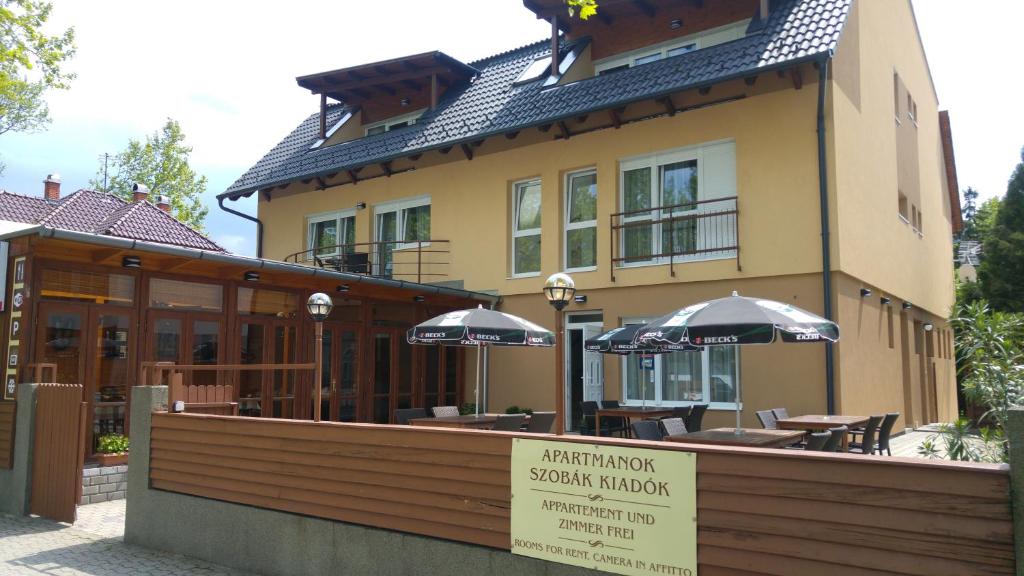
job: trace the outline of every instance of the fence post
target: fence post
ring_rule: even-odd
[[[1012,510],[1014,529],[1014,540],[1016,571],[1017,576],[1024,576],[1024,409],[1015,408],[1009,410],[1005,433],[1009,444],[1010,473]]]
[[[160,517],[161,511],[146,506],[151,499],[145,497],[149,488],[150,462],[150,448],[152,415],[153,411],[167,411],[168,390],[166,386],[137,386],[132,389],[132,401],[131,412],[132,432],[129,465],[127,477],[128,484],[126,495],[129,503],[126,511],[125,532],[125,541],[129,543],[137,541],[138,535],[144,532],[146,523],[151,522]]]

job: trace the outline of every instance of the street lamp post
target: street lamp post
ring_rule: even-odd
[[[330,297],[323,293],[313,293],[306,302],[307,310],[315,323],[315,339],[314,348],[315,364],[314,387],[314,406],[313,418],[316,423],[321,420],[322,398],[322,353],[323,331],[323,322],[330,314],[333,307],[333,303]]]
[[[574,280],[566,273],[557,273],[550,276],[545,283],[544,292],[548,302],[556,309],[555,330],[555,339],[556,371],[555,375],[556,389],[556,410],[555,424],[556,434],[560,435],[564,434],[565,428],[564,416],[565,412],[564,359],[564,349],[563,320],[562,311],[568,303],[572,301],[575,291]]]

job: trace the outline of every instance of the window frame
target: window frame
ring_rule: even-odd
[[[406,225],[406,211],[413,208],[432,205],[431,195],[421,196],[386,202],[374,205],[373,220],[374,227],[373,234],[374,242],[381,242],[379,219],[381,215],[392,212],[396,212],[396,241],[392,250],[404,250],[421,246],[430,246],[430,237],[432,233],[432,223],[430,233],[427,240],[414,242],[404,242]]]
[[[746,31],[750,24],[751,18],[727,24],[661,43],[645,46],[606,58],[594,62],[594,76],[598,76],[611,69],[626,65],[630,67],[641,65],[634,62],[638,59],[653,56],[656,51],[660,54],[659,60],[680,55],[669,56],[667,52],[692,44],[694,45],[693,51],[720,44],[725,42],[720,42],[713,44],[707,43],[709,38],[728,31],[737,30],[741,32],[739,38],[746,37]]]
[[[339,238],[343,238],[342,227],[342,221],[348,218],[352,218],[353,238],[355,237],[355,228],[356,224],[355,217],[356,209],[349,209],[312,214],[306,215],[306,240],[307,250],[312,251],[312,255],[316,257],[330,257],[340,255],[340,251],[336,249],[329,253],[325,253],[321,254],[316,252],[314,228],[315,224],[334,220],[339,234]]]
[[[654,398],[646,403],[658,406],[675,407],[691,406],[697,404],[709,404],[708,410],[721,410],[736,411],[736,402],[711,402],[710,347],[703,347],[700,352],[701,356],[701,387],[702,399],[690,401],[662,400],[664,369],[664,354],[654,354],[655,390]],[[643,402],[641,398],[631,399],[628,395],[628,381],[630,357],[640,355],[630,354],[620,356],[620,386],[622,403],[627,406],[640,406]],[[735,350],[735,373],[737,381],[735,385],[742,386],[742,363],[741,346],[732,346]],[[621,325],[625,326],[649,322],[652,318],[624,318]],[[742,397],[738,408],[742,410],[744,402]]]
[[[718,143],[712,142],[693,147],[664,151],[644,156],[620,160],[619,165],[619,212],[625,212],[625,172],[646,168],[651,171],[651,187],[649,191],[650,206],[649,215],[622,216],[621,223],[625,224],[639,221],[660,219],[666,216],[662,211],[662,167],[671,164],[694,161],[697,163],[697,193],[695,202],[705,201],[705,164],[703,156],[703,147]],[[711,260],[719,258],[705,258],[682,255],[650,257],[644,260],[624,261],[619,263],[619,268],[660,265],[691,260]],[[661,254],[663,250],[662,242],[663,232],[663,224],[651,224],[651,254]],[[699,212],[701,204],[695,204],[692,211],[673,211],[672,215],[676,216]],[[625,257],[626,242],[625,233],[621,233],[619,251]]]
[[[512,183],[512,215],[510,248],[511,278],[526,278],[540,276],[543,265],[543,253],[541,247],[541,261],[538,271],[517,272],[516,249],[516,238],[535,236],[542,241],[543,208],[543,187],[541,177],[516,181]],[[534,184],[539,188],[541,201],[540,208],[540,225],[536,228],[518,230],[520,198],[521,191]]]
[[[396,124],[414,125],[427,109],[422,108],[415,111],[368,124],[363,125],[364,136],[371,136],[370,130],[384,126],[384,133],[391,131]],[[406,126],[400,126],[399,128]]]
[[[572,172],[566,174],[564,184],[563,245],[562,256],[564,269],[568,272],[588,272],[597,270],[597,257],[598,245],[595,239],[594,264],[581,267],[570,267],[569,263],[570,259],[569,231],[594,228],[596,237],[597,229],[597,196],[599,192],[597,188],[597,168],[590,168]],[[573,178],[586,176],[594,176],[595,198],[595,208],[594,219],[581,222],[571,222],[571,195],[573,190],[572,186]]]

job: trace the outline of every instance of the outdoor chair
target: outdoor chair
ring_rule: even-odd
[[[761,424],[764,429],[777,429],[776,420],[772,410],[756,411],[756,415]]]
[[[592,436],[597,435],[595,428],[596,411],[598,408],[598,403],[595,401],[585,401],[580,403],[580,408],[581,420],[580,431],[581,435],[588,435]],[[601,424],[601,435],[609,435],[610,431],[609,423],[609,419],[603,418]]]
[[[811,451],[823,451],[826,443],[832,438],[831,432],[821,432],[819,433],[813,433],[809,434],[807,441],[804,447],[804,450]]]
[[[498,416],[492,430],[501,431],[519,431],[525,419],[526,415],[524,414],[503,414]]]
[[[603,423],[606,419],[611,432],[619,432],[626,436],[628,429],[628,420],[623,417],[610,417],[606,416],[601,418]],[[601,408],[612,409],[620,407],[620,403],[616,400],[603,400],[599,402]]]
[[[633,433],[636,439],[659,441],[663,440],[664,436],[659,422],[655,420],[640,420],[632,424]]]
[[[411,408],[407,409],[396,409],[395,414],[395,420],[397,424],[404,425],[408,425],[410,419],[423,418],[429,417],[428,416],[425,408]]]
[[[890,440],[893,428],[897,420],[900,416],[900,413],[887,413],[884,418],[879,430],[877,449],[878,454],[881,455],[883,450],[890,456],[892,455],[890,447]]]
[[[665,418],[660,421],[665,436],[673,436],[685,434],[687,433],[687,429],[682,418],[677,418],[674,417],[670,418]]]
[[[526,431],[532,433],[550,433],[555,420],[555,412],[534,412],[526,426]]]
[[[685,421],[689,416],[692,410],[692,406],[678,406],[672,408],[672,418],[681,418]]]
[[[432,408],[432,410],[434,417],[446,417],[459,416],[459,411],[457,406],[437,406]]]
[[[696,404],[691,407],[690,415],[683,421],[688,432],[698,432],[701,430],[702,420],[705,413],[709,405],[707,404]]]
[[[870,416],[869,420],[862,430],[858,433],[862,435],[862,442],[850,442],[850,451],[863,454],[873,454],[877,445],[876,439],[880,424],[881,424],[885,416]]]
[[[771,410],[776,420],[785,419],[789,418],[788,412],[786,408],[775,408]]]
[[[839,451],[843,438],[848,432],[848,426],[841,426],[829,429],[830,438],[828,438],[821,451],[830,452],[835,452]]]

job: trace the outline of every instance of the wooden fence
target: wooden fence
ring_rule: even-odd
[[[1008,467],[842,454],[811,453],[567,436],[558,440],[698,452],[698,558],[700,575],[815,574],[1012,574],[1014,569],[1013,530],[1010,508]],[[205,415],[160,413],[153,416],[150,477],[152,488],[504,549],[510,549],[510,457],[513,437],[530,435],[484,431],[241,418]]]
[[[0,469],[11,469],[13,461],[16,408],[16,402],[12,401],[0,401]]]
[[[37,391],[32,463],[31,513],[63,522],[74,522],[77,504],[81,497],[82,485],[82,472],[85,454],[85,440],[87,403],[82,402],[82,386],[69,384],[40,384]]]

